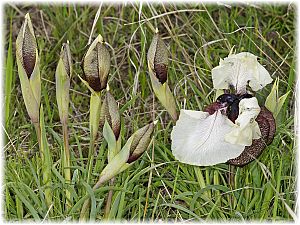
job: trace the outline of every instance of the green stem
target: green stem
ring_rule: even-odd
[[[68,134],[68,130],[67,123],[63,123],[62,125],[63,133],[64,151],[64,155],[63,157],[64,161],[63,166],[64,164],[64,169],[65,181],[67,185],[70,185],[71,183],[71,179],[70,160],[70,154],[69,145]],[[66,191],[66,209],[69,209],[71,206],[71,194],[69,190],[67,188]]]
[[[101,100],[101,92],[92,92],[90,99],[90,116],[89,120],[90,136],[90,140],[88,156],[87,169],[86,181],[89,185],[92,176],[92,172],[94,157],[95,152],[94,150],[95,140],[96,140],[99,123],[100,118]],[[80,215],[80,221],[85,221],[87,218],[89,214],[88,209],[89,211],[90,205],[90,199],[88,199],[84,202]]]
[[[37,121],[37,123],[33,123],[33,125],[34,125],[37,137],[40,151],[41,149],[41,130],[40,125]]]
[[[45,126],[43,108],[41,104],[40,111],[39,123],[34,123],[39,142],[39,148],[42,161],[42,170],[43,184],[45,187],[45,201],[48,208],[51,208],[50,211],[50,216],[52,213],[52,208],[51,206],[53,203],[52,196],[53,194],[51,189],[52,181],[52,177],[51,179],[52,173],[52,162],[51,155],[48,144],[46,134]]]
[[[108,194],[108,195],[105,208],[104,214],[104,218],[107,219],[109,218],[109,216],[111,205],[113,193],[113,190],[110,190]],[[115,178],[113,178],[109,181],[109,185],[112,186],[114,183]]]
[[[92,171],[94,156],[95,152],[94,151],[95,140],[96,140],[100,117],[101,99],[101,93],[99,92],[94,92],[91,94],[90,101],[90,116],[89,120],[90,136],[90,141],[88,157],[88,162],[87,164],[88,168],[87,179],[87,183],[91,182],[90,181]]]
[[[79,221],[84,222],[82,221],[87,221],[89,215],[90,203],[90,198],[89,198],[87,199],[86,199],[83,205],[80,215]],[[93,190],[94,191],[98,189],[103,183],[105,183],[106,180],[102,180],[101,177],[100,178],[96,184],[94,185]]]
[[[92,173],[93,164],[94,158],[94,140],[92,136],[93,135],[91,135],[89,147],[88,160],[87,164],[88,166],[87,177],[86,181],[88,182],[86,183],[90,183],[90,181]]]
[[[232,191],[235,187],[235,178],[234,180],[235,174],[235,166],[233,165],[229,165],[228,181],[228,182],[230,186]],[[231,207],[233,210],[234,205],[234,201],[233,194],[232,192],[230,196],[230,201]]]

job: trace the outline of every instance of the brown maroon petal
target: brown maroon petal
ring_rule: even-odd
[[[261,111],[263,114],[263,118],[260,119],[263,120],[267,120],[269,124],[269,134],[267,139],[266,140],[266,144],[269,145],[271,144],[275,135],[276,131],[276,123],[272,113],[267,109],[267,108],[263,107],[262,106]]]
[[[271,144],[275,134],[276,128],[275,120],[271,112],[264,107],[261,107],[261,111],[257,117],[256,120],[259,126],[262,136],[260,139],[253,140],[252,145],[250,146],[245,147],[244,151],[241,154],[241,155],[236,158],[227,161],[229,164],[237,166],[244,166],[248,164],[257,158],[258,158],[267,145]]]
[[[161,64],[155,64],[154,67],[154,71],[155,69],[156,76],[161,84],[164,84],[166,82],[167,78],[167,69],[168,71],[167,65]]]
[[[27,24],[25,28],[24,37],[22,47],[22,51],[23,65],[25,70],[28,77],[29,79],[34,69],[36,61],[36,49],[37,47],[36,42],[34,37],[30,32],[28,24]]]
[[[140,156],[141,155],[130,155],[127,161],[127,163],[131,163],[137,160]]]
[[[100,80],[99,76],[87,76],[85,73],[85,77],[88,83],[93,90],[97,92],[101,91],[102,89],[101,90]]]
[[[223,107],[222,105],[223,104],[219,102],[215,102],[211,104],[206,107],[205,107],[203,111],[206,112],[207,112],[211,115],[215,113],[217,111]]]
[[[234,101],[227,109],[227,113],[228,119],[230,119],[234,124],[235,122],[235,121],[237,118],[239,114],[239,101]]]

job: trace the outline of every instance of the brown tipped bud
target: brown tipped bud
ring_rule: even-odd
[[[149,48],[147,58],[148,56],[148,64],[153,71],[154,71],[155,75],[161,84],[165,83],[167,79],[168,61],[168,50],[166,46],[161,38],[158,33],[156,33],[153,38],[151,44]]]
[[[154,130],[154,123],[151,123],[139,129],[134,135],[132,143],[130,147],[130,153],[127,163],[130,163],[138,159],[147,149],[151,140],[151,137]]]
[[[107,80],[109,72],[110,66],[110,54],[105,45],[101,36],[102,35],[99,35],[90,46],[87,52],[84,57],[83,62],[83,69],[86,81],[87,81],[90,86],[93,90],[98,92],[106,88],[107,84]]]
[[[39,123],[39,111],[41,96],[41,85],[40,72],[38,64],[39,60],[36,41],[32,24],[30,18],[29,14],[26,14],[24,23],[17,37],[16,44],[16,56],[18,69],[18,73],[20,80],[22,92],[26,108],[31,119],[33,123]]]
[[[36,64],[37,50],[37,45],[33,29],[29,15],[30,14],[26,14],[24,23],[22,26],[17,38],[17,43],[16,47],[17,53],[17,57],[19,57],[20,61],[22,64],[26,73],[27,77],[30,78],[31,74],[32,74]]]
[[[100,130],[102,130],[104,125],[105,121],[106,120],[112,129],[114,133],[116,140],[118,140],[121,126],[119,109],[116,101],[112,94],[108,91],[107,90],[105,97],[105,98],[102,104],[100,114]]]
[[[72,72],[72,68],[71,55],[69,45],[68,43],[64,43],[61,50],[60,57],[56,70],[56,96],[59,113],[61,121],[63,124],[67,122],[69,105],[69,95],[70,83],[70,79]]]
[[[62,59],[66,72],[69,77],[71,77],[72,71],[72,64],[71,57],[70,48],[68,43],[63,43],[60,55],[61,60]]]

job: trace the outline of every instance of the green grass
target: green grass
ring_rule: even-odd
[[[6,112],[5,121],[8,140],[4,148],[6,161],[4,179],[4,216],[6,220],[77,220],[83,203],[87,198],[86,191],[91,194],[92,204],[91,219],[102,220],[106,197],[111,187],[114,191],[109,219],[136,221],[168,221],[221,220],[290,221],[295,219],[296,207],[296,183],[294,117],[295,90],[296,34],[295,27],[296,7],[292,5],[269,4],[265,5],[233,5],[229,8],[223,5],[209,4],[153,4],[129,4],[125,5],[120,4],[108,5],[103,4],[91,38],[95,38],[99,32],[113,48],[109,81],[110,89],[119,103],[122,114],[122,134],[124,143],[137,128],[145,125],[154,118],[160,120],[155,129],[153,142],[148,151],[130,168],[117,176],[113,187],[105,185],[94,193],[90,191],[94,183],[89,184],[85,183],[86,165],[89,142],[89,92],[76,74],[81,75],[80,62],[85,52],[98,6],[94,5],[5,5],[4,16],[6,25],[5,40],[6,69],[5,74],[5,96]],[[247,51],[256,55],[274,78],[280,77],[279,91],[281,95],[291,90],[277,121],[277,131],[273,142],[257,160],[242,168],[235,168],[235,186],[231,188],[227,181],[228,165],[224,164],[208,167],[195,167],[180,163],[175,160],[170,149],[170,134],[174,123],[153,95],[147,67],[146,55],[156,26],[170,49],[169,77],[168,82],[173,91],[179,108],[199,110],[213,101],[214,95],[211,78],[211,69],[219,64],[219,59],[227,56],[233,46],[236,52]],[[38,43],[41,61],[42,91],[47,137],[53,162],[52,169],[52,182],[53,204],[51,210],[47,207],[43,194],[47,188],[43,183],[42,165],[34,128],[30,123],[21,94],[15,61],[15,41],[26,12],[30,13]],[[74,75],[71,80],[69,123],[72,179],[72,185],[66,185],[63,176],[61,161],[63,141],[55,94],[55,71],[61,46],[66,40],[70,40],[70,46],[74,63]],[[97,177],[107,163],[106,142],[98,139],[95,146],[98,152],[93,170],[92,179],[96,183]],[[72,205],[69,211],[65,210],[65,187],[71,192]],[[262,105],[272,86],[268,86],[257,94]]]

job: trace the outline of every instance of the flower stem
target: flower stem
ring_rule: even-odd
[[[65,181],[67,185],[71,184],[71,179],[70,160],[70,154],[69,145],[68,134],[68,130],[67,123],[63,123],[62,125],[63,133],[64,151],[64,157],[63,155],[64,163],[63,161],[64,169]],[[66,209],[69,209],[71,206],[71,194],[69,190],[67,188],[66,191]]]
[[[41,131],[40,124],[37,122],[32,124],[34,125],[37,137],[39,146],[39,149],[41,149]]]
[[[91,94],[90,101],[90,115],[89,119],[90,137],[89,151],[88,156],[88,160],[87,169],[88,167],[87,176],[87,183],[91,182],[90,181],[95,151],[94,153],[94,147],[98,129],[99,125],[100,114],[101,102],[101,92],[94,92]]]
[[[108,195],[105,208],[104,214],[104,218],[107,219],[109,218],[109,216],[111,205],[113,193],[113,190],[110,190],[108,194]],[[109,185],[112,186],[114,183],[115,178],[113,178],[109,181]]]
[[[228,182],[230,186],[230,187],[232,191],[235,187],[235,182],[234,178],[235,174],[235,167],[236,166],[232,165],[229,164]],[[230,196],[230,203],[232,209],[233,207],[234,201],[233,194],[233,192]]]
[[[87,175],[87,180],[86,178],[87,183],[89,183],[91,178],[92,172],[93,163],[94,159],[94,140],[93,135],[91,135],[89,147],[88,160],[87,164],[88,168]]]
[[[40,111],[39,123],[33,123],[35,127],[39,142],[39,150],[41,157],[43,184],[45,187],[44,194],[45,192],[45,200],[46,204],[50,211],[49,211],[51,216],[52,212],[52,206],[53,202],[52,197],[53,193],[51,189],[52,183],[52,160],[51,156],[46,135],[44,116],[43,109],[43,108],[41,104]]]
[[[84,222],[82,221],[87,221],[89,215],[90,203],[90,198],[89,198],[87,199],[86,199],[83,205],[82,209],[80,213],[80,216],[79,221]],[[93,190],[94,191],[98,189],[106,180],[102,180],[101,177],[100,178],[96,184],[94,185]]]

